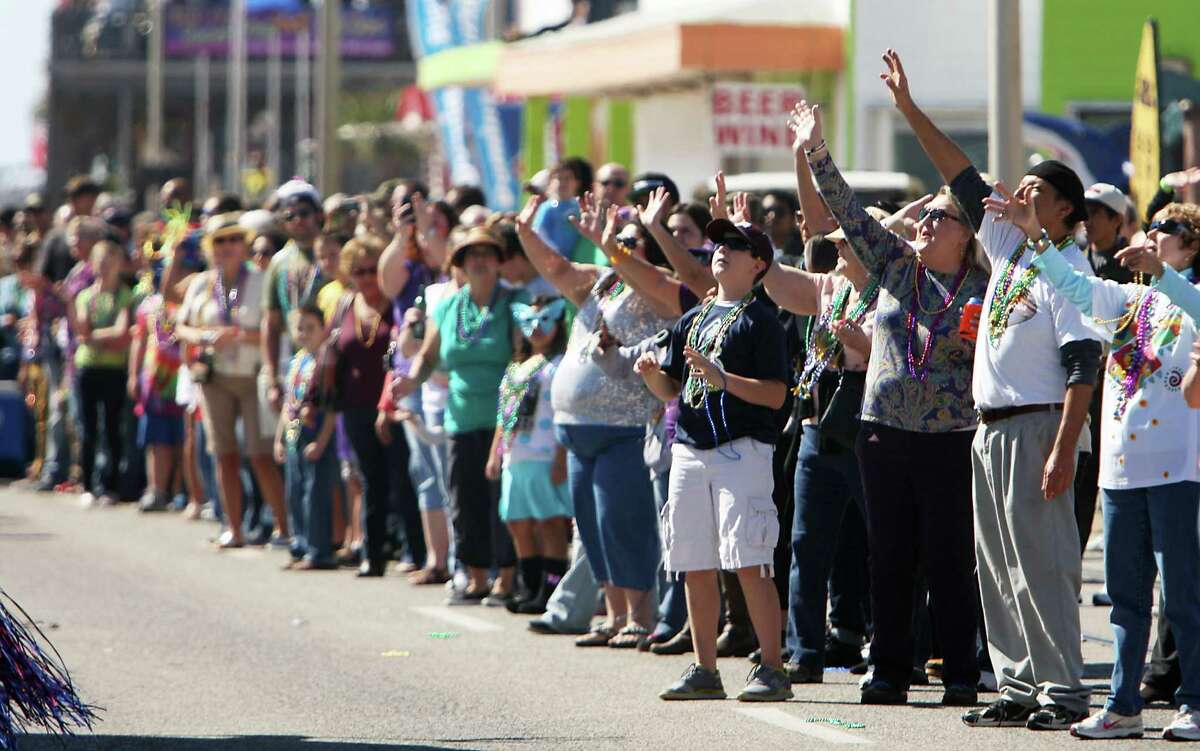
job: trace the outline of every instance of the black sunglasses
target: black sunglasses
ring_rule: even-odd
[[[284,216],[285,220],[289,222],[298,219],[304,220],[314,216],[315,212],[307,208],[301,208],[287,211]]]
[[[611,178],[607,180],[600,180],[599,182],[602,186],[620,189],[626,187],[627,181],[617,178]]]
[[[948,218],[954,222],[962,223],[961,219],[951,214],[944,209],[938,208],[933,209],[923,208],[918,215],[918,221],[923,221],[927,218],[931,219],[936,223]]]
[[[1153,222],[1149,227],[1149,231],[1159,231],[1165,234],[1194,237],[1196,233],[1196,229],[1189,223],[1174,219],[1166,219]]]
[[[618,245],[631,250],[637,247],[639,243],[639,238],[629,235],[618,235],[615,239]]]

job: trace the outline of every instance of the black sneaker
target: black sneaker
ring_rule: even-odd
[[[1087,712],[1075,712],[1055,703],[1040,708],[1033,712],[1026,723],[1026,727],[1031,730],[1057,731],[1069,729],[1072,724],[1080,722],[1088,717]]]
[[[784,663],[783,669],[792,684],[816,684],[823,683],[823,672],[798,663]]]
[[[861,647],[850,644],[838,639],[831,634],[827,634],[825,641],[825,666],[835,668],[852,668],[864,662]]]
[[[985,707],[970,711],[962,715],[962,720],[968,727],[1016,727],[1025,726],[1037,708],[1026,707],[1006,698],[1001,698]]]
[[[874,678],[861,690],[860,703],[872,705],[898,705],[907,703],[907,692],[896,687],[887,681],[879,678]]]
[[[949,706],[970,707],[975,706],[978,702],[978,696],[975,687],[968,684],[950,684],[945,687],[941,702],[942,706]]]

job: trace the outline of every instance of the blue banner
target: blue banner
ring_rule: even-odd
[[[520,188],[511,159],[499,111],[490,92],[481,88],[464,89],[464,103],[469,125],[473,156],[482,176],[482,187],[488,199],[489,207],[503,211],[517,210],[520,197]]]

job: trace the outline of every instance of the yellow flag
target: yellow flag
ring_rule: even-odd
[[[1148,19],[1143,27],[1141,42],[1137,63],[1132,112],[1130,144],[1130,158],[1133,168],[1130,184],[1131,192],[1140,218],[1144,216],[1148,205],[1157,191],[1160,178],[1160,141],[1157,26],[1153,19]]]

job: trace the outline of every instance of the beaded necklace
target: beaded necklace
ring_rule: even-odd
[[[615,284],[613,284],[605,294],[605,299],[610,302],[615,301],[624,291],[626,287],[625,283],[623,279],[618,279]]]
[[[288,393],[290,397],[286,406],[287,412],[287,421],[285,429],[285,439],[289,445],[296,445],[302,426],[301,416],[303,403],[308,390],[315,365],[315,359],[311,353],[305,352],[301,359],[295,364],[288,386]]]
[[[925,266],[917,259],[914,270],[914,291],[907,315],[906,361],[909,374],[923,385],[927,376],[929,365],[929,357],[937,330],[946,313],[952,307],[960,292],[970,271],[969,264],[964,261],[961,266],[952,285],[953,292],[947,291],[943,299],[943,306],[940,310],[932,311],[926,310],[920,301],[921,293],[919,281],[925,274]],[[914,357],[914,342],[920,339],[917,330],[917,314],[918,310],[934,316],[928,327],[928,334],[919,358]]]
[[[480,340],[487,329],[493,317],[493,308],[498,298],[501,288],[497,281],[489,302],[472,321],[468,320],[468,308],[472,303],[469,286],[465,286],[459,291],[458,312],[456,323],[456,335],[460,344],[472,344]]]
[[[709,327],[710,336],[702,338],[701,326],[716,303],[716,298],[707,302],[691,323],[685,342],[692,349],[718,364],[725,338],[732,325],[754,298],[752,290],[727,311],[716,324]],[[682,391],[682,401],[693,409],[699,409],[703,405],[718,453],[722,456],[736,461],[741,459],[740,453],[730,447],[728,455],[724,450],[707,396],[711,392],[720,392],[719,401],[720,420],[726,435],[730,436],[725,407],[726,391],[706,383],[697,373],[689,372]]]
[[[497,420],[502,430],[502,439],[506,447],[510,444],[521,416],[521,408],[532,385],[540,373],[551,363],[545,356],[538,354],[511,368],[502,381],[498,405]]]
[[[372,348],[377,336],[378,331],[382,320],[382,315],[376,311],[368,334],[364,336],[362,322],[356,310],[355,313],[355,334],[359,342],[363,344],[366,349]]]
[[[1019,244],[1007,260],[993,294],[988,312],[988,338],[993,345],[998,344],[1006,329],[1012,312],[1039,275],[1040,269],[1032,264],[1013,284],[1019,262],[1028,248],[1033,248],[1032,242],[1027,240]],[[1057,246],[1060,251],[1073,241],[1069,236]]]
[[[852,285],[848,283],[844,284],[822,313],[815,325],[811,324],[806,338],[805,361],[794,393],[803,397],[808,397],[824,372],[841,350],[841,343],[832,332],[832,324],[844,319],[860,324],[874,302],[879,290],[878,277],[872,277],[868,286],[849,313],[843,316]]]
[[[243,263],[239,267],[235,285],[227,291],[224,286],[223,276],[219,269],[214,270],[213,296],[218,305],[222,321],[228,326],[234,323],[234,314],[240,303],[240,290],[244,285],[247,274],[247,267]]]
[[[1122,365],[1115,352],[1111,358],[1112,366],[1111,376],[1119,385],[1116,408],[1113,417],[1118,420],[1122,418],[1138,389],[1142,376],[1143,367],[1152,356],[1149,346],[1154,327],[1152,321],[1157,295],[1153,289],[1147,287],[1131,308],[1132,320],[1135,324],[1133,346],[1126,365]]]

